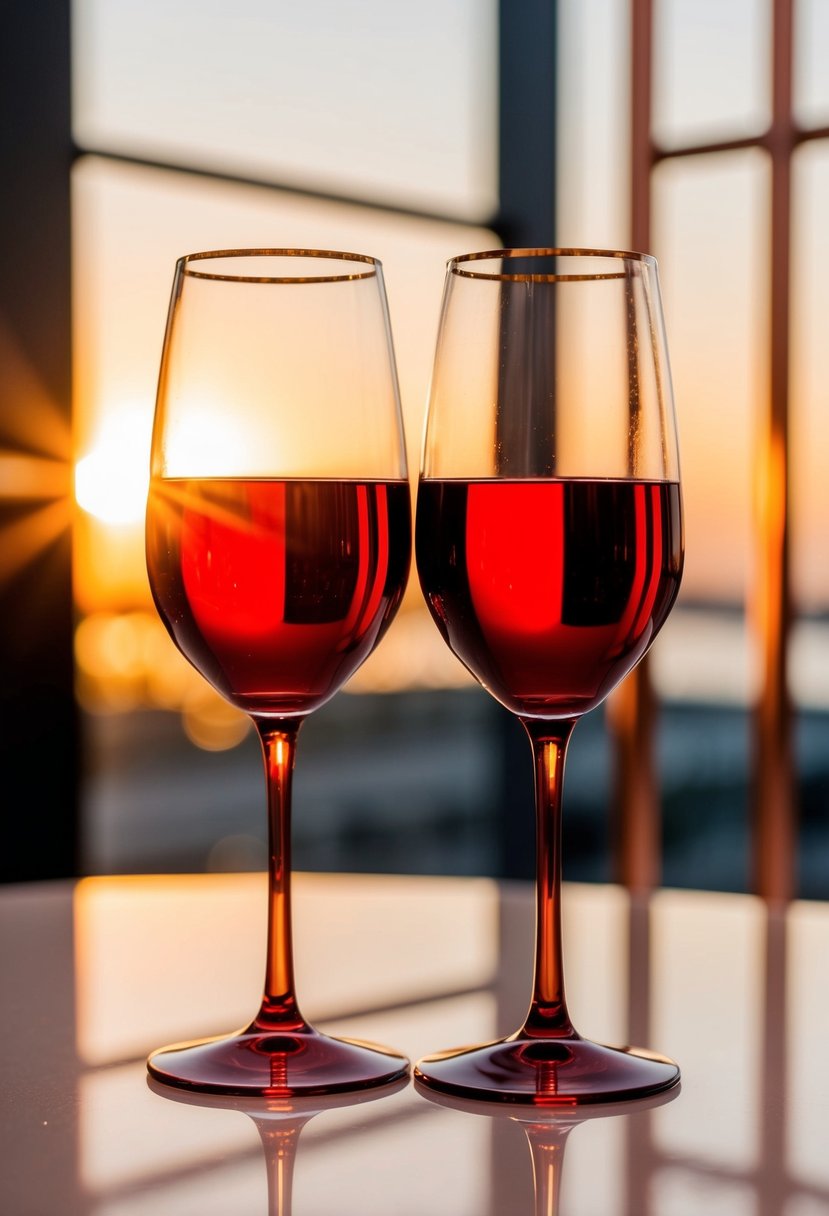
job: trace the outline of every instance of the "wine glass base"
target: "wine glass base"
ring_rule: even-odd
[[[148,1072],[157,1081],[186,1090],[242,1096],[299,1097],[356,1091],[388,1084],[408,1076],[410,1061],[389,1049],[356,1040],[332,1038],[308,1028],[303,1030],[283,1032],[247,1030],[228,1036],[171,1045],[153,1052],[147,1062]]]
[[[498,1102],[526,1103],[548,1107],[619,1101],[652,1095],[673,1087],[680,1079],[680,1068],[670,1059],[641,1049],[609,1047],[576,1037],[550,1039],[529,1037],[520,1033],[510,1038],[481,1046],[453,1050],[426,1057],[417,1063],[414,1072],[415,1081],[436,1091],[466,1098]]]

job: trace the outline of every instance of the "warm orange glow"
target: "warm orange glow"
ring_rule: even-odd
[[[76,510],[74,526],[74,582],[76,607],[81,614],[103,611],[120,612],[151,608],[151,596],[145,567],[143,522],[113,526],[82,510]]]
[[[137,411],[114,413],[103,428],[95,445],[75,466],[75,493],[78,504],[88,513],[109,525],[135,524],[143,518],[149,482],[149,439],[147,418]]]
[[[244,713],[229,704],[202,681],[202,687],[196,695],[186,701],[182,714],[185,733],[196,746],[206,751],[222,751],[232,749],[244,739],[251,727],[250,721]]]
[[[752,604],[758,637],[765,659],[764,677],[767,682],[775,678],[775,647],[782,634],[782,589],[785,573],[782,567],[783,553],[783,531],[785,526],[787,478],[785,443],[783,436],[777,430],[761,444],[756,461],[756,512],[759,523],[760,551],[758,566],[758,592]]]
[[[93,613],[81,621],[75,633],[75,652],[78,697],[84,708],[93,711],[129,710],[148,704],[168,708],[180,708],[188,696],[203,683],[173,647],[157,618],[146,612],[126,613]]]
[[[164,455],[164,475],[193,477],[221,475],[242,475],[257,459],[257,444],[244,432],[243,420],[234,410],[234,400],[223,400],[211,394],[209,386],[199,385],[196,392],[187,395],[180,389],[176,417],[169,427]]]
[[[204,750],[217,751],[229,749],[241,742],[250,729],[247,717],[224,701],[181,655],[171,641],[157,616],[152,612],[136,611],[125,613],[98,612],[88,615],[79,623],[75,636],[75,652],[78,700],[90,712],[123,712],[147,706],[181,712],[183,729],[190,741]]]
[[[264,873],[96,877],[79,880],[73,895],[77,1054],[84,1066],[143,1059],[150,1047],[242,1024],[261,995],[267,885]],[[465,987],[477,988],[490,983],[497,964],[499,895],[491,879],[417,879],[407,876],[296,875],[292,879],[293,925],[297,957],[303,961],[303,1007],[329,1022],[354,1008],[395,1009],[385,1037],[411,1039],[411,1054],[422,1054],[437,1041],[461,1041],[463,1034],[493,1034],[493,999],[488,993],[456,998],[439,1009],[417,1003],[413,1016],[402,1009],[407,1001]],[[594,945],[582,974],[575,962],[576,990],[593,991],[598,948],[602,994],[620,992],[617,967],[626,965],[616,930],[626,923],[616,907],[627,897],[595,888],[570,888],[575,910],[572,931]],[[358,1034],[373,1026],[365,1016],[337,1024],[336,1033]],[[608,1025],[619,1035],[609,998],[599,1005],[599,1029]],[[382,965],[354,969],[355,943],[360,943],[360,957],[382,959]],[[423,942],[441,941],[440,951],[423,950]],[[417,898],[418,914],[413,920],[408,901]],[[610,901],[613,932],[603,909]],[[573,950],[576,961],[586,952]]]
[[[78,1055],[87,1066],[143,1056],[150,1045],[193,1034],[214,1032],[217,1025],[241,1023],[247,1007],[255,1000],[261,979],[264,927],[261,910],[265,887],[262,875],[242,876],[139,876],[123,878],[86,878],[77,884],[73,898],[76,981],[76,1030]],[[211,941],[222,967],[200,967],[195,955],[181,944],[187,939]],[[167,930],[173,921],[185,929],[186,937],[179,939]],[[140,991],[140,1012],[124,994]],[[187,1016],[176,1015],[176,996],[181,998]],[[143,912],[137,921],[129,910],[139,901]],[[227,899],[235,900],[233,917],[227,917]],[[239,934],[240,941],[233,946],[233,932]]]
[[[4,521],[0,531],[0,583],[11,579],[31,563],[44,557],[66,532],[70,523],[70,449],[68,423],[63,410],[53,399],[28,360],[17,337],[0,322],[0,355],[10,408],[5,411],[3,430],[4,447],[0,452],[0,502],[16,504],[14,510],[4,513]],[[52,589],[44,584],[43,593],[47,597]]]
[[[150,606],[150,593],[145,571],[143,525],[149,479],[149,459],[152,412],[151,402],[146,405],[112,405],[93,430],[88,432],[75,468],[75,498],[81,509],[76,518],[74,572],[76,605],[82,613],[107,610],[122,611]]]
[[[11,452],[0,452],[0,497],[21,500],[66,497],[69,492],[69,466],[65,461]]]
[[[21,519],[11,522],[0,528],[0,582],[8,579],[44,552],[67,529],[69,522],[68,502],[64,499],[59,499],[31,511]]]
[[[71,441],[69,423],[64,409],[54,398],[39,376],[18,336],[0,320],[0,361],[4,370],[4,387],[8,395],[7,400],[14,401],[14,408],[5,409],[3,421],[4,441],[17,452],[30,452],[62,462],[67,461],[71,453]],[[6,491],[5,470],[1,481]],[[65,487],[58,492],[65,493]]]

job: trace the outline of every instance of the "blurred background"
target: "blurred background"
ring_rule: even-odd
[[[266,864],[264,786],[256,737],[175,651],[152,607],[143,561],[143,517],[155,383],[175,258],[198,249],[297,245],[368,252],[384,261],[413,476],[416,472],[446,258],[475,249],[549,244],[649,249],[660,263],[680,425],[688,555],[680,600],[648,660],[609,703],[580,723],[571,747],[565,796],[565,877],[829,898],[829,392],[825,331],[829,308],[829,6],[821,0],[325,0],[171,0],[36,0],[7,14],[0,75],[0,137],[5,182],[0,200],[0,735],[7,844],[1,864],[4,880],[75,874],[258,869]],[[531,755],[518,725],[466,677],[429,620],[414,576],[403,608],[382,646],[345,690],[303,727],[295,785],[295,865],[304,869],[524,876],[532,873]]]

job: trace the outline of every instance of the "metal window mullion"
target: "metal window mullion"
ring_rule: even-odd
[[[792,113],[793,0],[775,0],[773,15],[773,103],[771,128],[756,137],[662,150],[653,144],[651,128],[653,0],[632,0],[631,231],[633,248],[646,249],[650,244],[651,172],[661,160],[759,147],[769,152],[772,178],[769,247],[769,326],[770,390],[767,408],[761,423],[755,474],[758,556],[756,581],[753,589],[754,625],[762,683],[754,717],[753,810],[754,889],[767,899],[787,900],[795,891],[795,788],[792,739],[792,711],[788,692],[787,659],[792,617],[791,578],[789,564],[789,495],[790,475],[789,422],[791,162],[797,144],[824,136],[824,129],[798,131]],[[645,888],[658,882],[659,811],[653,761],[654,700],[646,667],[639,666],[615,706],[620,836],[618,870],[626,885]]]
[[[773,109],[768,141],[772,176],[770,230],[770,393],[762,428],[756,472],[759,536],[758,570],[755,591],[757,644],[761,665],[762,683],[754,721],[754,888],[767,899],[788,900],[795,892],[795,790],[792,749],[792,716],[787,679],[787,657],[792,615],[789,561],[789,490],[790,474],[789,425],[791,165],[796,136],[792,113],[793,0],[775,0],[773,15]]]
[[[633,890],[648,891],[659,884],[661,877],[661,809],[656,775],[655,746],[656,701],[646,657],[613,695],[608,715],[615,743],[615,787],[616,845],[615,868],[619,880]],[[651,123],[653,0],[631,0],[631,170],[630,191],[632,249],[649,251],[651,219],[651,173],[654,162]]]
[[[555,245],[557,0],[499,0],[499,209],[493,225],[503,245],[514,247],[543,247]],[[498,796],[498,874],[507,878],[530,878],[534,875],[535,843],[533,804],[533,768],[530,761],[526,737],[519,724],[492,703],[492,737],[500,756],[500,776]]]

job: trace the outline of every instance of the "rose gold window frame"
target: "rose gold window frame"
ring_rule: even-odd
[[[789,547],[790,427],[791,203],[792,164],[795,150],[807,141],[829,138],[829,127],[801,128],[794,119],[793,97],[794,0],[772,0],[772,110],[769,128],[752,136],[662,148],[654,140],[652,126],[654,0],[631,0],[631,248],[651,248],[652,172],[662,160],[759,148],[767,154],[771,168],[771,200],[768,239],[769,267],[769,394],[762,417],[758,420],[760,441],[753,476],[758,512],[754,521],[757,556],[756,574],[749,592],[750,624],[761,677],[761,691],[753,713],[752,829],[753,833],[753,890],[769,900],[789,900],[795,892],[796,800],[793,755],[793,713],[788,691],[788,657],[793,614]],[[616,705],[617,799],[621,829],[617,862],[620,879],[632,888],[647,889],[659,884],[660,814],[654,759],[655,705],[646,664],[634,672]]]

